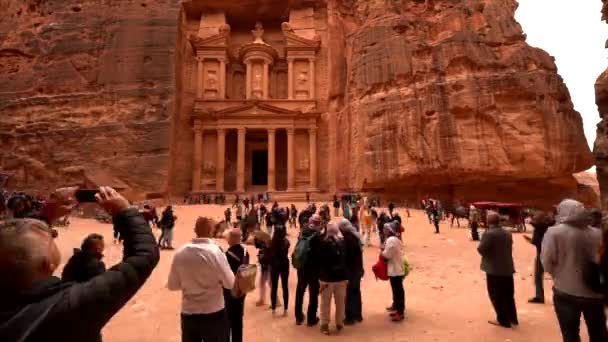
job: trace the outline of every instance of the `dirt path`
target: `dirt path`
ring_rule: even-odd
[[[269,307],[256,307],[257,293],[247,296],[245,320],[245,342],[316,341],[402,341],[423,342],[430,341],[487,342],[510,341],[560,341],[560,335],[551,300],[551,282],[547,276],[545,280],[548,304],[542,305],[527,304],[527,300],[534,292],[532,275],[535,251],[519,234],[514,234],[514,255],[517,272],[515,276],[516,296],[520,326],[514,329],[498,328],[487,323],[494,315],[486,292],[485,276],[479,269],[480,258],[476,251],[476,243],[471,241],[467,229],[450,229],[446,223],[442,223],[440,235],[433,233],[434,229],[421,211],[412,211],[413,217],[408,220],[404,237],[405,251],[414,269],[406,281],[406,321],[396,324],[389,321],[384,308],[390,304],[391,295],[389,283],[375,280],[371,273],[371,265],[377,260],[378,242],[374,240],[375,247],[366,248],[364,253],[366,275],[362,284],[364,322],[354,327],[347,327],[340,336],[322,336],[317,327],[296,326],[293,315],[296,275],[293,269],[290,275],[289,317],[272,317]],[[179,293],[169,292],[166,288],[167,277],[173,255],[172,251],[162,251],[160,263],[148,281],[135,297],[108,325],[103,332],[105,342],[177,342],[181,340],[179,318],[181,297]],[[92,231],[104,234],[107,240],[106,263],[110,266],[121,258],[122,248],[111,243],[112,230],[110,225],[103,225],[91,220],[73,219],[71,226],[61,232],[58,241],[65,262],[71,253],[71,249],[79,246],[81,238]],[[193,237],[192,229],[197,216],[221,217],[224,207],[207,205],[200,206],[174,207],[178,218],[175,234],[175,245],[179,246]],[[257,255],[255,248],[249,247],[250,254]],[[291,239],[295,239],[296,231],[290,230]]]

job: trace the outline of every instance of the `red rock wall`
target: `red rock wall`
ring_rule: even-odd
[[[597,178],[599,183],[600,189],[601,202],[603,211],[608,211],[608,69],[600,75],[595,84],[596,96],[596,102],[600,115],[601,120],[597,127],[597,133],[593,152],[596,159],[596,166]],[[602,15],[602,19],[608,22],[608,0],[602,0],[603,4]]]
[[[444,190],[455,184],[472,199],[541,198],[555,200],[577,190],[571,174],[591,167],[593,160],[583,133],[581,116],[574,109],[567,89],[558,73],[553,58],[543,51],[526,44],[524,32],[514,18],[517,3],[513,0],[497,1],[468,0],[462,1],[407,1],[361,0],[352,2],[351,12],[342,16],[355,23],[347,34],[345,74],[347,81],[343,107],[337,117],[338,127],[349,127],[338,131],[338,165],[349,164],[341,187],[367,186],[392,191],[399,185],[403,193],[434,191],[438,186]],[[540,184],[541,180],[561,185],[556,190],[529,188],[529,184]],[[502,184],[514,184],[496,192]],[[491,188],[480,189],[479,183]]]
[[[15,173],[12,185],[29,188],[47,188],[77,181],[80,169],[102,168],[140,191],[162,191],[167,178],[170,126],[174,92],[174,57],[179,1],[83,0],[0,0],[0,120],[0,169]]]

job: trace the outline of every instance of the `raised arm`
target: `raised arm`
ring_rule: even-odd
[[[102,274],[85,283],[75,285],[71,287],[68,293],[69,299],[66,305],[56,310],[65,310],[70,317],[77,317],[81,324],[88,324],[100,329],[131,299],[148,278],[159,261],[159,251],[151,231],[141,214],[134,208],[128,208],[128,202],[113,189],[102,187],[97,199],[100,203],[113,217],[114,225],[119,231],[124,240],[123,261]]]

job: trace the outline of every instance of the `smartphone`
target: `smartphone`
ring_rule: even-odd
[[[75,192],[75,196],[76,200],[80,203],[86,203],[97,202],[97,200],[95,196],[100,191],[97,189],[92,190],[88,189],[80,189]]]

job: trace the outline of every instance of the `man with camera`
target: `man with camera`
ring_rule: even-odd
[[[159,251],[149,227],[137,209],[130,208],[127,200],[110,187],[101,187],[95,196],[98,202],[113,218],[113,222],[124,238],[124,253],[122,261],[104,273],[82,283],[62,282],[53,275],[60,263],[61,256],[53,239],[55,235],[46,223],[40,220],[29,218],[14,219],[0,222],[0,297],[0,341],[12,341],[27,342],[55,340],[64,342],[73,341],[101,341],[100,331],[106,324],[135,294],[152,272],[159,260]],[[75,205],[75,188],[64,188],[56,191],[41,212],[41,218],[51,223],[57,218],[66,215]]]

